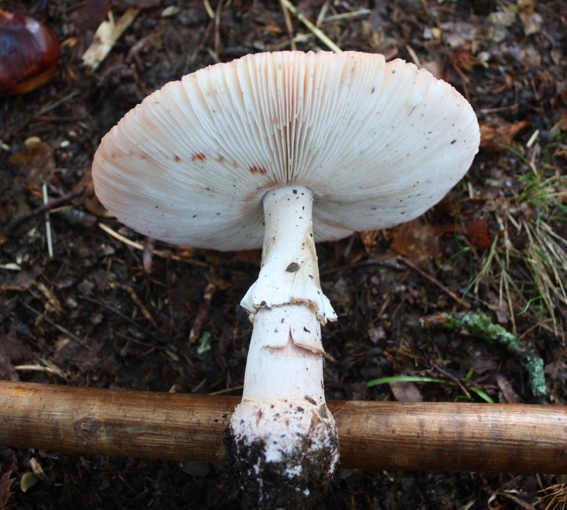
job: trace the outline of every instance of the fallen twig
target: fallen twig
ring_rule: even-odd
[[[200,336],[202,328],[208,315],[211,300],[215,290],[214,284],[208,283],[204,291],[200,306],[194,321],[188,337],[188,342],[191,344],[195,342]]]
[[[25,307],[37,315],[42,317],[40,319],[44,320],[55,328],[59,331],[67,336],[73,340],[86,349],[90,351],[92,350],[88,344],[83,340],[65,328],[61,326],[53,321],[48,317],[35,309],[26,303],[22,303]]]
[[[18,225],[30,219],[48,212],[65,204],[75,198],[79,196],[84,192],[86,185],[84,185],[75,190],[70,192],[39,207],[29,212],[17,215],[11,218],[5,228],[4,233],[9,236]]]
[[[103,60],[105,59],[124,32],[132,23],[138,14],[140,10],[139,8],[129,8],[116,23],[111,13],[109,15],[109,19],[102,22],[99,26],[96,32],[91,45],[84,53],[82,57],[83,64],[92,71],[95,71]]]
[[[159,257],[187,263],[193,265],[203,267],[210,267],[205,262],[184,258],[174,254],[168,250],[160,250],[152,249],[151,254]],[[129,239],[116,232],[102,222],[97,225],[108,234],[116,239],[137,250],[144,252],[146,248],[141,244]]]
[[[563,451],[567,436],[567,410],[565,406],[451,403],[345,402],[332,400],[328,405],[336,420],[341,443],[341,466],[346,468],[545,473],[567,473],[567,457]],[[129,391],[0,381],[0,442],[3,446],[49,449],[74,453],[217,462],[224,460],[223,436],[232,412],[240,397]]]
[[[32,371],[47,372],[58,376],[64,379],[68,379],[64,372],[60,371],[62,370],[57,367],[51,366],[27,365],[15,365],[13,370],[20,371]]]
[[[460,297],[440,282],[418,266],[407,259],[403,257],[399,256],[397,259],[405,264],[435,285],[448,295],[461,306],[466,309],[470,309],[470,304],[465,301]]]
[[[288,32],[290,47],[291,51],[296,51],[297,49],[296,43],[294,39],[293,26],[289,10],[286,6],[283,0],[280,0],[280,3],[285,20],[287,32]]]
[[[147,308],[132,287],[124,285],[120,287],[127,292],[130,296],[134,302],[140,309],[145,318],[148,320],[155,329],[158,329],[159,327],[157,323]]]
[[[316,26],[305,17],[289,0],[281,0],[281,3],[300,21],[322,42],[330,49],[335,52],[342,52],[341,48],[328,38],[325,33]]]

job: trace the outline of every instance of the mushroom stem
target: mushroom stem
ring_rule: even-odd
[[[312,222],[313,195],[311,190],[304,186],[287,186],[269,190],[263,199],[265,226],[261,271],[258,279],[251,287],[240,304],[249,312],[252,322],[257,311],[261,309],[267,309],[288,304],[305,305],[315,313],[320,323],[325,324],[328,320],[335,321],[337,317],[328,299],[321,290]],[[283,343],[287,342],[287,335],[283,335]]]
[[[334,420],[325,403],[323,379],[323,348],[321,340],[321,324],[336,319],[336,315],[320,287],[312,223],[312,193],[307,187],[288,186],[268,191],[264,199],[265,228],[262,266],[259,277],[241,303],[249,312],[254,325],[247,362],[242,403],[236,408],[227,432],[228,457],[236,472],[247,499],[245,506],[266,508],[287,507],[297,504],[304,508],[317,499],[317,494],[323,491],[330,480],[338,462],[338,436]]]

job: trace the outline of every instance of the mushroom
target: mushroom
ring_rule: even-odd
[[[229,63],[210,66],[164,86],[131,111],[105,136],[94,158],[93,179],[98,198],[118,219],[136,231],[167,242],[220,250],[253,249],[263,245],[261,274],[241,301],[253,324],[241,405],[236,408],[227,431],[227,451],[245,493],[245,505],[266,507],[303,506],[325,488],[339,461],[336,426],[324,400],[321,325],[338,318],[320,286],[315,241],[342,239],[355,231],[385,228],[416,218],[436,203],[465,175],[479,147],[479,125],[470,104],[450,85],[399,59],[387,63],[382,55],[353,52],[329,53],[278,52],[249,55]]]

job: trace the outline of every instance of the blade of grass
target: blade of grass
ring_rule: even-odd
[[[413,376],[401,375],[399,376],[392,376],[375,379],[368,382],[366,386],[371,387],[379,385],[400,382],[406,382],[437,383],[454,384],[444,379],[430,377],[420,376]]]

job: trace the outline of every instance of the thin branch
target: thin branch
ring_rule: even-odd
[[[42,320],[44,320],[57,329],[57,330],[66,335],[73,340],[86,349],[90,351],[92,350],[88,344],[83,340],[65,328],[56,323],[40,312],[36,310],[32,307],[26,303],[22,303],[25,307],[37,315],[42,316]]]
[[[322,42],[330,49],[335,52],[342,52],[341,48],[339,47],[325,35],[325,33],[317,27],[304,16],[289,0],[281,0],[282,4],[300,21]]]
[[[202,267],[210,267],[204,262],[198,261],[181,257],[172,253],[170,250],[157,250],[153,249],[151,253],[156,256],[186,263]],[[142,244],[129,239],[116,232],[102,222],[97,225],[108,234],[123,243],[135,249],[143,252],[145,248]]]
[[[17,226],[22,223],[37,216],[44,214],[69,202],[83,193],[86,188],[86,184],[79,188],[49,202],[29,212],[17,215],[11,218],[4,230],[6,235],[10,235]]]
[[[283,0],[280,0],[280,4],[284,15],[289,38],[290,42],[290,46],[292,51],[296,51],[297,49],[296,43],[294,39],[293,26],[289,10],[287,9]]]
[[[422,269],[405,258],[400,256],[398,259],[405,264],[425,278],[438,287],[447,294],[455,301],[464,308],[468,310],[471,308],[469,303],[465,301],[452,291]]]

